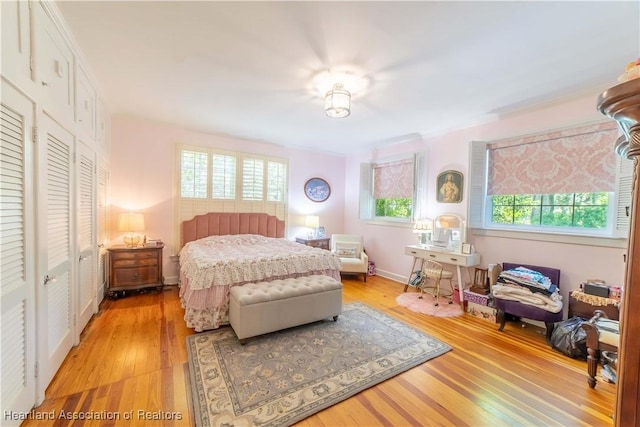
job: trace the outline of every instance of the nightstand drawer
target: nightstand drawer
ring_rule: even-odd
[[[152,258],[130,259],[122,259],[119,257],[115,257],[112,261],[114,268],[129,267],[146,266],[158,266],[158,261],[157,256]]]
[[[113,274],[113,287],[132,286],[136,286],[141,284],[154,283],[160,282],[159,274],[157,267],[153,266],[147,267],[123,268],[114,269]]]
[[[140,261],[148,259],[157,259],[158,251],[154,249],[137,249],[137,250],[117,252],[113,254],[114,260],[133,260]]]

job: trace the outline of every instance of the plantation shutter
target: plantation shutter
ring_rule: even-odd
[[[179,197],[177,205],[177,221],[175,229],[176,235],[181,237],[181,223],[194,217],[209,212],[253,212],[266,213],[286,220],[287,210],[288,165],[286,160],[276,158],[202,147],[176,144],[176,152],[177,188],[179,188]],[[206,184],[210,183],[211,191]]]
[[[236,157],[229,155],[218,154],[214,153],[212,156],[212,198],[217,199],[235,199],[236,195]]]
[[[190,198],[203,199],[207,198],[208,157],[207,153],[198,152],[183,150],[181,153],[181,197]]]
[[[613,233],[615,237],[628,238],[630,229],[632,199],[634,179],[634,169],[635,165],[634,161],[617,155],[616,172],[616,189],[615,193],[616,213]]]
[[[280,162],[268,161],[267,164],[267,201],[274,202],[284,202],[286,197],[286,190],[287,172],[286,164]]]
[[[264,189],[264,162],[260,159],[245,158],[242,162],[242,200],[262,200]]]
[[[0,207],[0,269],[1,333],[0,360],[1,384],[0,399],[2,410],[17,413],[26,413],[35,405],[35,356],[36,340],[35,317],[35,273],[33,234],[29,231],[34,229],[32,196],[34,186],[31,178],[33,170],[32,155],[32,135],[34,111],[34,105],[21,94],[3,81],[1,86],[2,96],[0,107],[0,191],[2,195]]]
[[[371,163],[360,163],[359,202],[359,219],[372,219],[373,215],[372,181],[372,175],[373,171]]]
[[[483,228],[484,222],[487,164],[487,143],[480,141],[472,141],[470,145],[469,176],[469,181],[468,224],[468,228]]]

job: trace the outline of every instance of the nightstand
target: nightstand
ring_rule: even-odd
[[[164,244],[159,244],[158,246],[152,247],[128,247],[123,245],[115,246],[108,248],[109,256],[109,282],[108,293],[116,297],[119,291],[122,295],[126,291],[153,287],[162,288],[163,284],[162,265],[162,255]]]
[[[330,246],[330,238],[302,238],[298,237],[294,240],[298,243],[304,244],[304,245],[323,249],[328,250],[330,249],[329,244]]]
[[[575,290],[570,293],[568,315],[569,318],[577,316],[587,320],[591,318],[596,310],[602,310],[610,320],[619,320],[619,309],[620,301],[608,298],[586,294],[579,290]]]

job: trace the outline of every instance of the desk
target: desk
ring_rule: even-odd
[[[463,300],[463,292],[464,286],[461,271],[461,267],[472,267],[480,264],[480,254],[463,254],[459,253],[442,251],[443,250],[432,249],[418,245],[409,245],[405,247],[405,254],[413,257],[414,261],[411,274],[415,269],[415,264],[418,259],[425,260],[432,260],[444,264],[455,265],[457,271],[459,294],[461,305]],[[408,283],[404,289],[405,293],[408,287]],[[409,280],[411,277],[410,273]]]

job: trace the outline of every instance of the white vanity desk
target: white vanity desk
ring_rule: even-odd
[[[413,265],[409,280],[415,269],[416,263],[418,259],[423,260],[432,260],[443,264],[456,265],[460,301],[462,305],[463,297],[463,293],[464,285],[461,273],[463,267],[472,267],[480,264],[481,257],[479,253],[469,254],[464,254],[455,252],[451,252],[438,248],[420,245],[409,245],[405,247],[405,254],[413,257]],[[408,283],[404,289],[405,293],[408,287]]]

